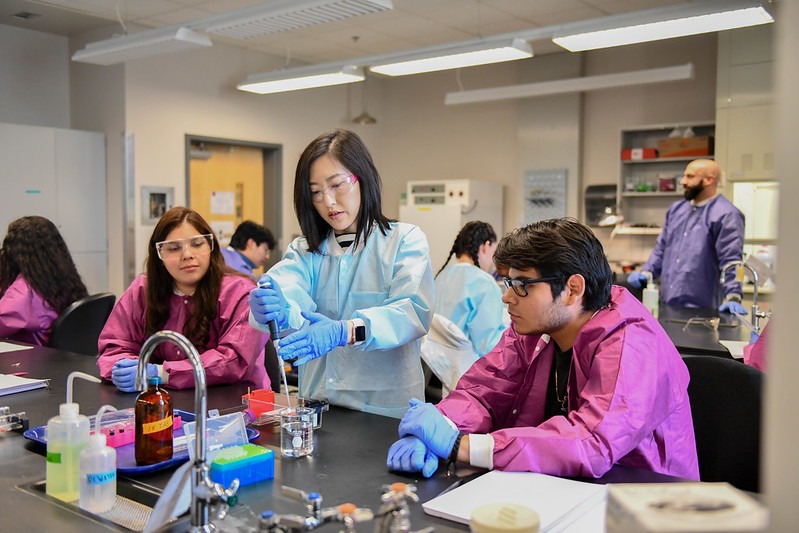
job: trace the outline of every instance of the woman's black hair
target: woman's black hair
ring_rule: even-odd
[[[492,226],[486,222],[478,221],[471,221],[464,225],[456,237],[448,256],[444,264],[436,274],[436,278],[440,274],[449,262],[453,255],[457,258],[464,254],[468,254],[475,265],[479,266],[478,252],[481,245],[488,241],[492,243],[497,242],[497,236]]]
[[[301,155],[295,171],[294,194],[294,209],[310,252],[319,253],[320,247],[330,230],[330,226],[318,213],[311,199],[310,186],[310,167],[317,159],[328,154],[356,177],[360,188],[361,202],[357,222],[357,231],[353,246],[357,246],[361,239],[366,239],[376,225],[383,234],[387,233],[391,220],[382,214],[381,199],[381,179],[368,150],[360,137],[352,131],[341,129],[336,130],[320,135],[307,146]]]
[[[53,310],[59,313],[72,303],[87,296],[87,289],[79,274],[65,241],[56,226],[49,219],[39,216],[25,216],[15,220],[10,223],[0,251],[0,297],[21,273],[29,286],[47,302]]]
[[[515,230],[501,239],[494,255],[494,262],[519,270],[535,269],[541,277],[559,277],[559,280],[550,282],[553,299],[560,295],[570,275],[581,274],[586,280],[583,309],[593,311],[603,308],[609,304],[613,275],[601,244],[590,229],[572,218],[559,218],[536,222]]]

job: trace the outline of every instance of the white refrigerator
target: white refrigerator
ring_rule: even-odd
[[[430,246],[430,255],[434,274],[440,270],[447,258],[458,232],[467,222],[479,220],[491,224],[499,240],[503,235],[503,187],[500,183],[471,180],[452,180],[408,181],[407,186],[406,205],[400,205],[399,220],[419,226],[426,235]]]

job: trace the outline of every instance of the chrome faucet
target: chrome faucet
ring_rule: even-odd
[[[722,267],[720,277],[720,283],[724,285],[727,269],[740,267],[747,269],[753,281],[754,286],[753,291],[753,301],[751,309],[751,322],[753,330],[756,334],[760,335],[760,329],[759,320],[767,316],[765,312],[760,311],[758,305],[758,274],[756,270],[743,261],[732,261]]]
[[[195,459],[192,468],[191,483],[190,532],[210,532],[216,529],[209,519],[209,511],[215,507],[218,519],[223,519],[228,509],[227,502],[238,491],[239,480],[235,478],[228,490],[217,483],[211,482],[209,466],[206,461],[206,432],[207,388],[205,371],[197,349],[184,335],[173,331],[164,330],[155,333],[147,339],[141,348],[136,375],[136,390],[144,390],[147,376],[147,365],[152,354],[157,346],[164,342],[171,342],[184,351],[192,366],[195,380],[195,420],[196,424]]]

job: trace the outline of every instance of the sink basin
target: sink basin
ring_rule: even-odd
[[[79,508],[77,502],[65,502],[46,494],[46,480],[41,480],[18,485],[18,489],[83,517],[88,520],[101,524],[112,531],[130,532],[143,530],[160,495],[160,490],[132,479],[120,477],[117,481],[117,501],[113,508],[105,513],[95,514]],[[171,524],[170,530],[181,530],[178,524],[187,520],[185,518]],[[181,529],[185,531],[185,526]]]

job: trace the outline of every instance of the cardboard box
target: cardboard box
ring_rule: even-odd
[[[714,136],[695,136],[697,137],[677,138],[666,138],[658,141],[658,152],[661,158],[668,157],[687,157],[713,155],[714,151]]]
[[[653,148],[628,148],[622,149],[621,158],[623,160],[637,160],[657,158],[658,154],[657,150]]]
[[[680,482],[676,483],[628,484],[609,484],[606,519],[606,532],[611,533],[639,533],[756,532],[765,531],[769,522],[769,511],[764,505],[727,483]]]

